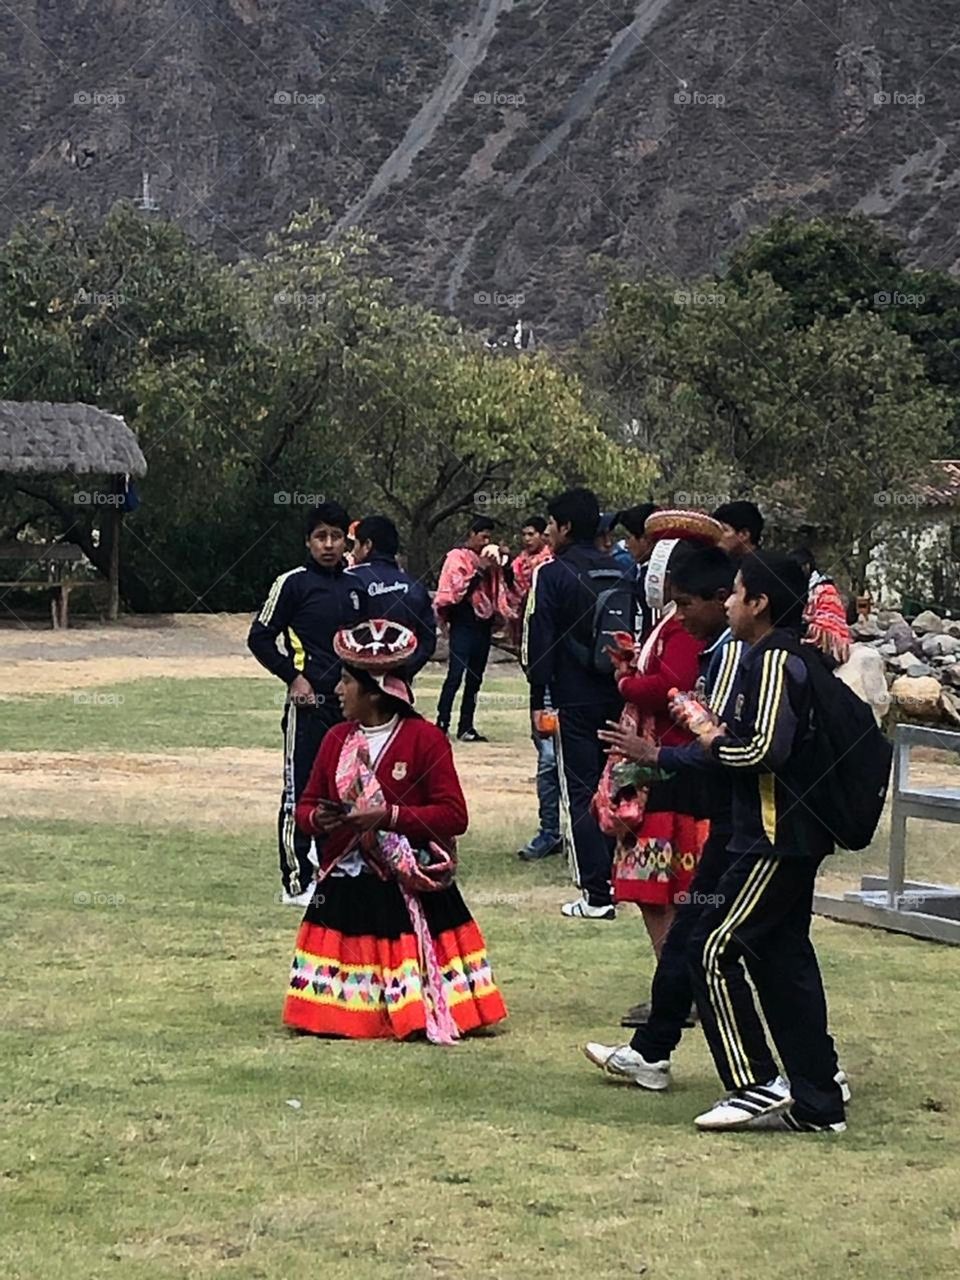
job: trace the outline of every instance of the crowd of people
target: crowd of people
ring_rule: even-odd
[[[810,661],[834,668],[849,655],[850,633],[842,597],[805,547],[789,555],[763,550],[764,517],[751,501],[729,502],[712,512],[661,510],[653,502],[605,514],[591,490],[564,491],[522,523],[519,554],[494,540],[495,521],[479,516],[443,561],[435,596],[398,564],[399,536],[391,520],[374,514],[352,525],[343,507],[328,501],[309,513],[304,564],[277,578],[251,628],[248,645],[261,663],[286,684],[283,787],[277,834],[283,901],[304,907],[284,1008],[285,1024],[304,1033],[369,1038],[422,1034],[443,1045],[506,1016],[480,931],[456,886],[456,847],[469,819],[449,740],[458,693],[457,741],[486,742],[476,723],[478,698],[494,637],[516,648],[529,685],[530,728],[537,753],[538,828],[518,856],[532,862],[566,850],[578,894],[560,908],[568,920],[609,922],[630,902],[639,908],[656,964],[652,986],[621,1018],[632,1039],[585,1045],[586,1057],[604,1072],[656,1092],[667,1088],[682,1031],[699,1023],[727,1093],[694,1121],[703,1130],[842,1131],[849,1088],[828,1030],[826,1000],[810,933],[814,876],[834,843],[829,823],[810,801],[818,685]],[[450,656],[433,724],[416,711],[414,679],[436,650],[438,626],[446,633]]]

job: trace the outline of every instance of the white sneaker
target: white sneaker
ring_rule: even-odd
[[[747,1127],[748,1123],[760,1116],[778,1114],[788,1109],[792,1103],[787,1081],[782,1077],[778,1077],[764,1085],[738,1090],[720,1100],[708,1111],[696,1117],[694,1123],[698,1129],[706,1131],[738,1130]]]
[[[599,907],[590,904],[585,894],[576,900],[563,904],[561,908],[561,914],[568,918],[583,918],[613,921],[616,917],[615,907],[611,904]]]
[[[628,1044],[616,1046],[605,1045],[595,1042],[590,1042],[584,1046],[584,1054],[592,1063],[611,1075],[631,1081],[642,1088],[653,1091],[662,1091],[668,1089],[670,1082],[670,1061],[649,1062]]]

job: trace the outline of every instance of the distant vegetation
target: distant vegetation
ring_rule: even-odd
[[[227,265],[194,246],[179,228],[120,205],[97,227],[46,214],[18,228],[0,251],[0,397],[85,401],[124,415],[138,434],[150,468],[124,540],[122,594],[134,610],[252,609],[273,574],[300,558],[300,517],[313,496],[338,497],[356,514],[381,509],[398,519],[412,569],[429,576],[472,512],[489,511],[508,538],[549,493],[570,482],[591,483],[609,507],[647,498],[706,506],[729,495],[753,494],[789,532],[816,538],[848,581],[860,586],[872,551],[898,528],[914,528],[917,509],[914,497],[932,459],[956,453],[960,287],[950,276],[903,267],[897,246],[863,219],[778,220],[743,243],[720,276],[688,282],[610,279],[605,314],[577,345],[560,352],[492,351],[453,321],[407,303],[376,269],[376,244],[359,232],[329,244],[322,216],[312,209],[272,240],[266,255]],[[0,538],[65,536],[98,561],[97,510],[75,504],[78,479],[0,476]],[[908,538],[905,565],[917,576]]]

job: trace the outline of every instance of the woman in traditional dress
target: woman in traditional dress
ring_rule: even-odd
[[[494,982],[482,935],[453,880],[456,840],[468,827],[467,809],[446,736],[414,710],[412,690],[394,671],[411,657],[417,639],[409,629],[389,620],[375,620],[338,633],[333,645],[344,666],[337,690],[345,720],[327,734],[295,812],[299,827],[317,838],[320,863],[317,888],[300,927],[283,1014],[284,1023],[301,1031],[354,1038],[403,1038],[423,1032],[434,1042],[451,1043],[463,1033],[501,1021],[507,1010]]]
[[[607,806],[612,802],[612,829],[616,836],[612,878],[615,903],[635,902],[639,907],[655,954],[658,958],[678,904],[689,890],[709,829],[696,780],[688,774],[654,779],[646,786],[640,784],[615,798],[618,774],[616,758],[608,765]],[[647,598],[651,608],[664,611],[639,650],[624,652],[615,659],[618,688],[626,704],[623,720],[657,745],[682,746],[694,741],[692,735],[672,718],[669,707],[671,690],[693,691],[700,676],[699,658],[705,642],[686,631],[669,599],[669,563],[673,554],[684,554],[684,546],[716,542],[720,525],[699,513],[666,511],[653,514],[647,521],[646,533],[655,543],[647,570]],[[628,1011],[622,1025],[636,1025],[645,1019],[649,1006],[641,1004]]]

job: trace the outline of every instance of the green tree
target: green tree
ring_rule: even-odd
[[[748,236],[733,253],[722,284],[746,290],[757,273],[767,274],[790,298],[794,325],[806,328],[816,320],[837,319],[853,311],[872,311],[895,332],[908,336],[925,361],[931,379],[956,397],[960,396],[960,282],[944,271],[912,268],[903,261],[903,246],[867,217],[855,215],[803,219],[791,212],[775,217],[768,226]],[[954,420],[950,450],[960,444],[960,420]]]
[[[858,592],[867,586],[867,568],[874,550],[896,525],[910,519],[921,482],[928,476],[930,459],[939,456],[949,438],[951,421],[957,407],[947,393],[929,382],[925,362],[907,337],[893,333],[877,316],[856,312],[836,319],[817,319],[804,334],[798,355],[803,371],[790,427],[794,440],[788,483],[811,523],[822,530],[829,550],[846,581]]]
[[[365,489],[379,497],[404,530],[411,567],[419,574],[430,575],[467,514],[480,511],[491,515],[507,533],[552,492],[569,483],[593,483],[609,498],[626,493],[633,482],[623,456],[586,408],[581,383],[545,357],[494,355],[431,315],[410,308],[397,315],[389,337],[362,346],[351,366],[355,384],[351,453]]]
[[[809,325],[797,326],[790,297],[768,274],[754,272],[734,289],[724,281],[702,281],[678,291],[674,283],[650,281],[617,286],[607,314],[593,337],[588,358],[603,387],[653,452],[659,471],[659,498],[708,506],[729,496],[750,496],[791,524],[806,524],[818,529],[825,553],[849,584],[862,588],[871,552],[908,508],[931,460],[947,446],[956,404],[949,392],[932,382],[927,361],[909,336],[897,333],[880,315],[858,309],[817,317]]]
[[[900,245],[871,220],[859,215],[805,218],[791,212],[775,216],[767,226],[747,236],[732,252],[723,280],[730,287],[746,290],[753,275],[767,274],[790,299],[793,323],[803,328],[819,318],[837,318],[860,306],[873,306],[876,296],[900,291],[910,275],[900,261]]]

